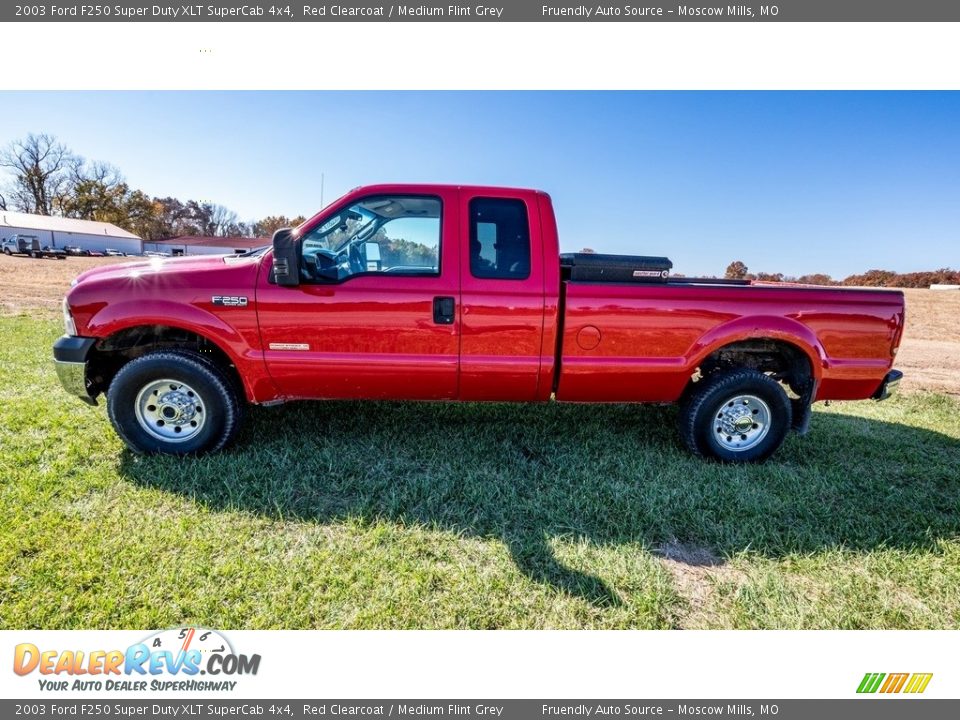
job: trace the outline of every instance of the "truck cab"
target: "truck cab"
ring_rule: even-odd
[[[288,398],[390,398],[414,400],[496,400],[531,401],[550,397],[559,279],[556,235],[539,221],[545,207],[549,212],[549,198],[541,192],[500,188],[376,186],[347,196],[301,227],[287,260],[293,274],[278,278],[272,267],[258,277],[257,300],[265,362],[281,393]]]

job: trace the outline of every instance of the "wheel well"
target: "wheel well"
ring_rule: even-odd
[[[736,368],[749,368],[762,372],[783,383],[799,398],[806,398],[807,403],[813,390],[814,376],[809,358],[803,350],[789,342],[773,339],[760,338],[735,342],[717,349],[705,358],[698,367],[698,376],[704,377],[720,371]]]
[[[87,378],[95,393],[106,392],[113,378],[124,364],[149,352],[160,349],[190,350],[206,358],[221,368],[234,383],[240,399],[246,396],[239,372],[228,355],[217,344],[198,334],[181,328],[159,325],[150,325],[126,328],[98,342],[87,361]]]

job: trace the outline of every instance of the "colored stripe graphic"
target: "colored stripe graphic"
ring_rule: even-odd
[[[908,677],[909,677],[909,673],[890,673],[880,689],[880,693],[896,693],[900,692]]]
[[[866,673],[857,690],[857,693],[875,693],[885,675],[885,673]]]
[[[907,693],[923,693],[932,678],[932,673],[915,673],[912,676],[904,692]]]
[[[892,673],[888,675],[883,673],[871,673],[867,672],[855,692],[862,694],[870,694],[874,693],[891,694],[903,693],[916,694],[923,693],[932,678],[933,673]]]

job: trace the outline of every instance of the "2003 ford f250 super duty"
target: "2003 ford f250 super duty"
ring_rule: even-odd
[[[535,190],[435,185],[382,185],[355,189],[295,229],[278,230],[271,246],[236,256],[157,259],[98,268],[79,275],[64,302],[66,333],[53,347],[57,370],[65,389],[92,403],[105,392],[112,425],[134,451],[184,454],[220,450],[235,436],[246,403],[265,404],[304,399],[362,399],[680,403],[679,436],[698,455],[734,462],[763,460],[777,449],[790,429],[806,430],[813,401],[888,397],[902,376],[892,366],[904,326],[904,299],[900,292],[668,277],[668,259],[560,253],[550,196]]]

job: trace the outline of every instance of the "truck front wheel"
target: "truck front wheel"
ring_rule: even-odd
[[[686,446],[696,455],[734,463],[764,461],[779,448],[792,424],[792,409],[789,399],[781,385],[765,374],[751,369],[740,369],[715,374],[697,383],[682,402],[680,410],[680,434]]]
[[[112,380],[108,392],[108,413],[114,428],[131,450],[138,453],[156,453],[183,455],[217,451],[226,446],[238,431],[241,419],[242,405],[234,386],[219,367],[199,354],[185,351],[154,351],[125,364]]]

